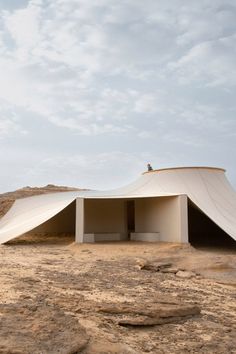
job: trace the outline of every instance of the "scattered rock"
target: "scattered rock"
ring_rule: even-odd
[[[163,273],[170,273],[175,274],[180,270],[178,268],[170,267],[171,268],[167,268],[161,269],[162,274]]]
[[[164,270],[162,269],[170,268],[172,265],[172,263],[167,263],[159,262],[151,263],[145,260],[141,259],[140,258],[137,262],[136,268],[140,270],[146,270],[156,272]]]
[[[176,274],[177,277],[185,279],[189,279],[196,276],[196,274],[190,271],[187,271],[179,270]]]
[[[133,349],[130,346],[124,343],[113,343],[104,339],[101,341],[91,341],[87,347],[85,351],[83,351],[83,354],[138,354],[140,353]]]
[[[154,350],[154,347],[152,343],[148,342],[144,342],[142,346],[143,351],[146,352],[150,352]]]

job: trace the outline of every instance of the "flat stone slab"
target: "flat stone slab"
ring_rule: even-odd
[[[101,305],[98,311],[111,315],[114,315],[116,321],[119,325],[126,326],[149,326],[158,325],[180,321],[188,317],[198,315],[200,314],[200,308],[195,305],[189,305],[177,303],[169,302],[159,302],[161,303],[136,304],[130,303]]]

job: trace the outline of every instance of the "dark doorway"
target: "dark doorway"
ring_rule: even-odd
[[[135,204],[134,200],[128,200],[127,203],[127,226],[128,236],[130,239],[130,234],[131,232],[135,232]]]
[[[194,246],[201,246],[199,247],[205,246],[226,247],[226,248],[230,247],[236,248],[236,242],[225,232],[218,226],[209,218],[194,204],[188,199],[188,216],[189,238],[189,242]]]

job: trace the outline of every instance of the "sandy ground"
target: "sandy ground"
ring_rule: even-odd
[[[30,236],[0,247],[1,259],[0,286],[0,353],[29,354],[38,354],[115,353],[119,354],[160,353],[236,353],[236,250],[196,249],[187,245],[156,243],[113,243],[76,245],[70,237],[50,238],[43,241]],[[108,313],[100,310],[108,305],[112,308],[127,305],[132,309],[149,308],[168,303],[178,303],[200,307],[201,314],[176,319],[165,324],[149,326],[122,326],[118,324],[121,314],[116,311]],[[171,269],[193,272],[190,278],[180,278],[174,273],[164,273],[160,271],[140,269],[140,264],[172,263]]]

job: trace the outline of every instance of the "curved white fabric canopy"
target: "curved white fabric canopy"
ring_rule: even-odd
[[[0,243],[4,243],[31,230],[40,225],[51,218],[57,214],[75,200],[78,193],[69,192],[61,193],[49,194],[30,197],[16,200],[10,210],[3,217],[0,221]]]
[[[68,192],[49,194],[31,197],[17,200],[9,211],[0,221],[0,243],[3,243],[33,229],[53,217],[65,208],[78,197],[98,199],[117,198],[138,198],[151,197],[172,196],[184,194],[203,212],[224,231],[236,241],[236,193],[225,176],[225,172],[223,169],[206,167],[187,167],[185,168],[175,168],[156,170],[142,174],[139,179],[129,185],[119,189],[103,192],[96,191],[82,192]]]

